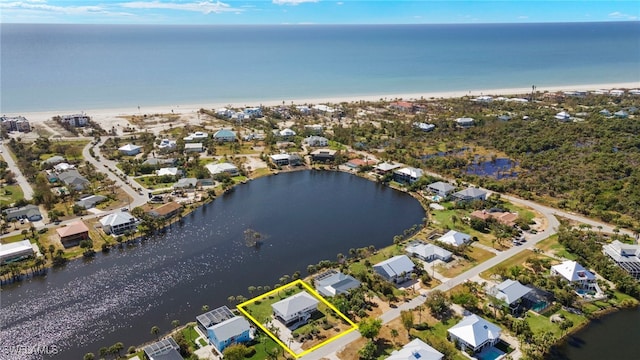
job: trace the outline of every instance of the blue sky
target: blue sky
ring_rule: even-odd
[[[95,24],[403,24],[426,23],[496,23],[549,22],[638,21],[640,17],[640,6],[637,0],[528,1],[524,0],[498,1],[473,0],[469,1],[455,0],[442,1],[428,0],[252,0],[237,1],[206,0],[0,0],[0,23],[72,23]]]

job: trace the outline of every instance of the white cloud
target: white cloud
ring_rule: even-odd
[[[637,20],[638,18],[638,16],[624,13],[617,11],[611,13],[610,14],[609,12],[608,17],[614,19],[618,19]]]
[[[298,5],[302,3],[315,3],[320,1],[318,0],[272,0],[272,3],[278,5]]]
[[[243,9],[233,8],[228,4],[217,1],[206,0],[204,1],[197,1],[184,3],[170,2],[163,2],[155,0],[153,1],[137,1],[122,3],[118,4],[124,8],[139,9],[159,9],[174,10],[198,12],[205,14],[229,12],[239,12],[244,11]]]

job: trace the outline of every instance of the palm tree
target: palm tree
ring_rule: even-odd
[[[176,319],[177,320],[173,320],[171,323],[171,324],[173,328],[177,328],[180,324],[180,321]]]
[[[93,360],[95,359],[95,355],[93,353],[89,352],[84,355],[83,360]]]
[[[112,347],[113,351],[114,351],[118,358],[120,358],[121,354],[120,353],[124,348],[124,344],[121,342],[116,342]]]
[[[390,335],[391,335],[394,347],[396,346],[396,342],[395,340],[399,335],[398,330],[396,329],[391,329]]]
[[[209,310],[209,306],[205,304],[206,305],[203,305],[201,309],[203,312],[207,312]]]
[[[150,333],[156,337],[156,341],[160,340],[159,339],[158,335],[160,331],[159,327],[157,326],[152,326]]]

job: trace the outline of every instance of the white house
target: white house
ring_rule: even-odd
[[[327,105],[321,104],[316,105],[312,106],[312,109],[317,112],[325,114],[333,114],[335,111],[335,109]]]
[[[612,243],[603,246],[603,252],[611,258],[616,264],[635,278],[635,279],[640,280],[640,245],[634,245],[622,243],[615,239]]]
[[[21,260],[34,255],[34,248],[35,244],[32,245],[29,240],[24,240],[5,244],[0,244],[0,265],[6,263],[4,262]]]
[[[236,141],[236,134],[234,131],[227,129],[222,129],[216,132],[215,132],[213,136],[214,140],[218,141],[219,142],[232,142]]]
[[[327,138],[320,136],[313,135],[304,139],[303,142],[313,147],[324,147],[328,146],[329,142]]]
[[[201,141],[208,138],[208,133],[199,131],[194,133],[188,135],[188,136],[183,138],[184,141],[187,142],[192,142]]]
[[[427,244],[420,242],[417,242],[410,244],[405,248],[405,252],[408,254],[429,262],[435,260],[450,261],[452,257],[452,253],[447,250],[432,244]]]
[[[184,149],[185,153],[194,152],[202,152],[204,151],[204,147],[202,143],[187,143],[184,145]]]
[[[385,162],[382,162],[374,166],[374,171],[379,174],[383,175],[389,172],[399,168],[403,166],[402,165]]]
[[[227,173],[231,176],[236,176],[239,174],[239,170],[234,164],[228,163],[213,163],[205,165],[205,168],[210,172],[212,176],[214,176],[221,173]]]
[[[422,177],[424,173],[422,169],[410,167],[405,167],[395,170],[394,171],[394,179],[399,182],[402,182],[412,184],[418,180]]]
[[[455,231],[456,230],[450,230],[445,234],[437,240],[437,241],[454,246],[458,246],[462,245],[471,241],[471,236],[467,234]]]
[[[231,110],[224,107],[216,109],[216,115],[222,117],[230,118],[233,114],[234,112]]]
[[[573,285],[576,289],[592,290],[599,292],[601,292],[597,284],[595,275],[586,269],[580,264],[575,261],[567,260],[560,264],[552,266],[550,273],[554,276],[560,276]]]
[[[262,117],[262,111],[260,107],[253,107],[249,108],[245,108],[244,111],[245,114],[250,117]]]
[[[427,185],[427,189],[430,191],[444,198],[446,198],[449,194],[455,190],[454,186],[448,183],[440,181]]]
[[[402,349],[393,351],[390,355],[386,360],[442,360],[445,356],[418,338],[416,338],[402,347]]]
[[[348,292],[348,290],[359,287],[361,283],[350,275],[346,275],[341,272],[334,270],[329,270],[316,276],[314,282],[316,290],[325,297],[329,297]]]
[[[462,351],[466,351],[468,349],[474,352],[478,352],[486,347],[490,347],[494,345],[499,341],[501,330],[498,326],[474,314],[462,318],[464,319],[448,330],[448,333],[451,340],[458,344]]]
[[[398,255],[376,264],[373,267],[374,271],[380,275],[388,281],[396,283],[401,283],[410,279],[415,267],[415,265],[411,259],[405,255]]]
[[[171,140],[167,139],[162,139],[159,145],[158,144],[158,148],[161,152],[165,152],[170,151],[176,148],[177,144],[176,141]]]
[[[296,135],[296,132],[292,130],[289,128],[285,128],[285,129],[278,131],[279,130],[274,130],[275,134],[283,138],[287,138],[292,137]]]
[[[312,313],[316,311],[319,303],[317,299],[305,291],[303,291],[271,305],[276,318],[280,319],[284,324],[288,326],[298,322],[306,322],[310,318]]]
[[[162,168],[156,171],[157,176],[181,176],[183,172],[179,169],[175,167],[169,167],[165,168]]]
[[[571,116],[568,112],[564,111],[558,112],[555,116],[556,119],[562,121],[569,121],[571,117]]]
[[[119,151],[125,155],[132,156],[139,154],[141,151],[142,147],[137,145],[131,144],[126,144],[118,149]]]
[[[472,101],[482,103],[489,103],[493,101],[493,97],[484,95],[486,96],[480,96],[476,98],[472,99]]]
[[[465,117],[461,117],[463,118],[459,118],[455,119],[456,124],[460,127],[465,128],[472,127],[474,124],[474,120],[473,118]]]
[[[87,125],[88,125],[90,118],[85,114],[75,114],[71,115],[63,115],[61,118],[61,122],[67,123],[68,124],[74,127],[83,127]]]
[[[625,94],[625,92],[624,90],[614,89],[609,91],[609,94],[613,96],[621,96]]]
[[[421,122],[416,122],[412,125],[416,128],[425,132],[428,132],[434,130],[436,126],[434,124],[430,124]]]
[[[124,233],[129,230],[134,230],[137,228],[138,222],[134,216],[127,212],[116,212],[102,218],[99,220],[102,226],[103,231],[107,234],[119,235]]]

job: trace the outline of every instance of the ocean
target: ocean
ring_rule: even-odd
[[[640,81],[640,22],[610,22],[601,23],[445,25],[217,26],[95,25],[0,24],[0,31],[0,114],[55,110],[81,111],[98,108],[221,103],[244,103],[257,105],[262,102],[294,99],[472,90],[536,86],[538,87]]]

